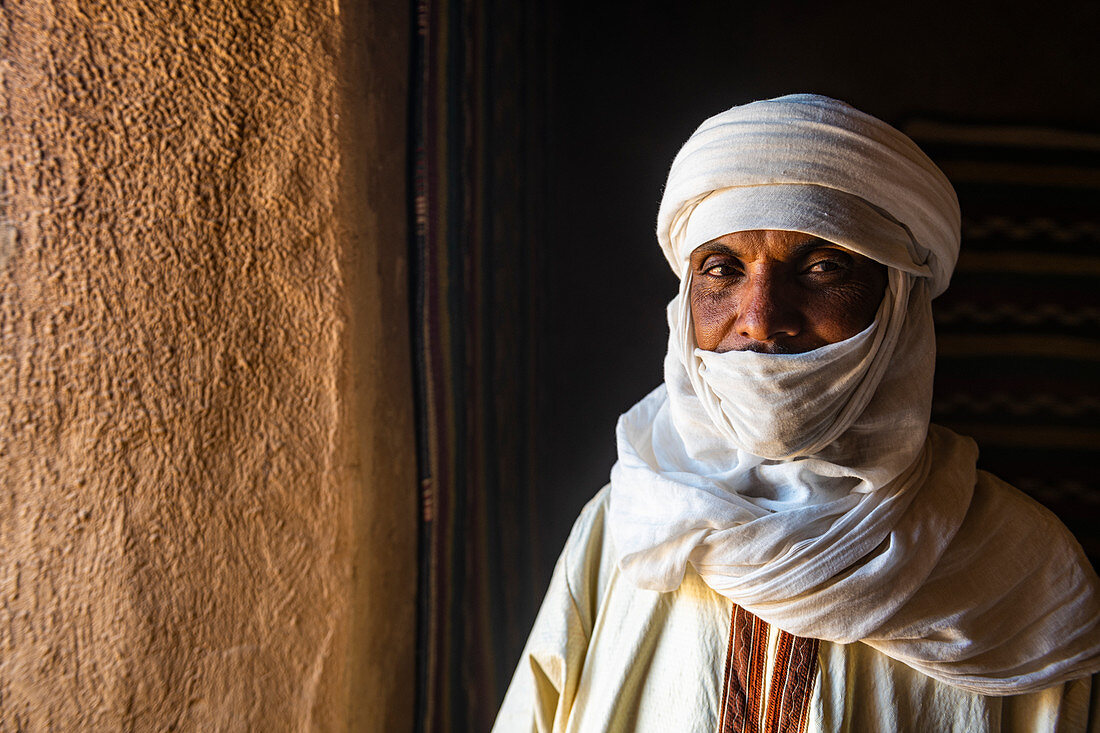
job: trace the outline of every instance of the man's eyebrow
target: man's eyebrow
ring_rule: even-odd
[[[725,254],[734,257],[739,257],[740,254],[726,244],[715,241],[702,244],[692,252],[693,255],[698,254],[702,256],[713,254]]]
[[[791,251],[793,258],[797,258],[819,249],[836,249],[846,253],[851,251],[842,246],[813,235],[807,235],[808,239],[794,246]]]
[[[793,246],[790,253],[793,260],[819,249],[837,249],[844,252],[851,252],[847,248],[814,235],[806,234],[805,240]],[[713,254],[723,254],[737,258],[742,257],[739,252],[724,243],[717,241],[711,241],[698,246],[692,254],[698,254],[704,257]]]

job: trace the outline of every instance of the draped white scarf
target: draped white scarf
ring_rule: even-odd
[[[620,418],[617,432],[619,458],[612,471],[609,525],[622,572],[640,587],[662,591],[677,588],[689,562],[711,588],[789,633],[844,643],[860,640],[936,679],[987,695],[1031,691],[1100,670],[1100,584],[1075,541],[1054,517],[1005,483],[976,473],[974,442],[928,423],[935,349],[929,299],[946,287],[958,248],[958,209],[949,183],[912,142],[885,124],[831,99],[799,95],[735,108],[704,123],[674,161],[659,218],[659,240],[682,283],[668,310],[670,335],[664,383]],[[802,354],[714,353],[697,349],[691,324],[687,260],[695,246],[729,232],[776,228],[814,234],[890,266],[886,296],[871,326],[850,339]]]

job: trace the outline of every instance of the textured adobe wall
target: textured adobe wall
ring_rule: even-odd
[[[0,730],[245,730],[406,728],[411,720],[413,600],[415,569],[415,503],[404,312],[404,3],[343,4],[333,0],[146,2],[139,0],[27,0],[5,6],[0,17],[0,138],[6,142],[0,161],[0,592]]]

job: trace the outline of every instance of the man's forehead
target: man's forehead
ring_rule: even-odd
[[[724,254],[740,258],[765,256],[776,259],[797,259],[820,249],[836,249],[856,256],[860,256],[846,248],[811,234],[796,231],[776,230],[750,230],[726,234],[699,245],[690,255],[693,261],[715,254]]]

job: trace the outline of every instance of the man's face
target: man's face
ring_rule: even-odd
[[[871,324],[885,293],[886,266],[806,233],[772,230],[757,230],[728,234],[701,245],[692,252],[690,260],[691,283],[690,301],[697,346],[704,350],[720,352],[746,350],[768,353],[801,353],[852,337]]]

